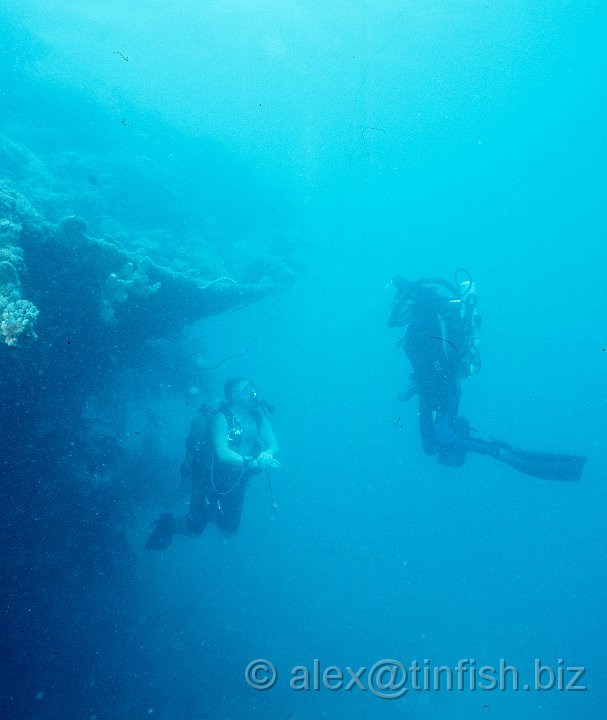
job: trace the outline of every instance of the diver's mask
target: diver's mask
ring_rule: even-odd
[[[252,384],[248,384],[240,387],[239,392],[243,400],[246,400],[249,405],[254,407],[258,405],[259,400],[257,390]]]

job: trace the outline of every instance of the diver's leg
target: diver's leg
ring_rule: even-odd
[[[437,441],[439,445],[438,456],[438,462],[442,464],[457,467],[462,466],[465,462],[469,447],[468,443],[469,437],[469,423],[463,418],[457,418],[452,423],[445,414],[436,425],[436,431]]]
[[[211,519],[213,511],[217,509],[217,504],[209,490],[208,484],[203,477],[194,479],[188,515],[176,517],[169,513],[164,513],[158,520],[153,523],[154,529],[146,544],[146,549],[165,549],[172,544],[173,535],[198,535],[202,533]]]
[[[459,407],[461,396],[461,386],[458,380],[456,379],[445,394],[445,400],[444,404],[445,414],[448,416],[451,423],[456,424],[458,419]]]
[[[184,535],[197,535],[202,533],[209,521],[210,515],[209,508],[205,502],[206,498],[196,498],[195,502],[191,502],[190,510],[187,516],[175,517],[169,513],[164,513],[153,523],[154,529],[145,545],[146,549],[164,550],[172,544],[173,535],[177,534]]]
[[[189,535],[197,535],[202,533],[210,520],[213,508],[214,499],[209,496],[208,487],[207,489],[200,483],[194,486],[190,502],[189,512],[186,516],[176,519],[174,533]]]
[[[494,441],[488,441],[478,438],[468,437],[467,441],[468,451],[483,455],[492,456],[499,460],[500,449],[498,444]]]
[[[226,535],[232,535],[236,533],[239,528],[246,486],[244,479],[230,493],[219,498],[219,503],[220,509],[216,518],[216,523],[221,532]]]
[[[418,412],[419,420],[419,429],[422,448],[425,454],[430,455],[436,454],[438,450],[435,434],[435,428],[434,409],[427,395],[420,394],[419,399],[419,408]]]
[[[458,416],[461,393],[461,387],[459,381],[455,378],[446,378],[442,389],[440,405],[441,409],[437,416],[435,424],[435,432],[438,448],[438,462],[445,465],[458,467],[464,465],[469,447],[468,443],[470,436],[469,422],[464,418]]]
[[[446,416],[436,427],[436,434],[440,447],[438,460],[441,464],[456,466],[460,466],[464,464],[468,452],[490,456],[500,460],[500,445],[495,441],[487,441],[470,435],[470,425],[467,419],[460,416],[448,423]]]

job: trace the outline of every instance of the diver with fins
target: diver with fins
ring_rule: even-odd
[[[474,282],[467,271],[461,269],[456,272],[454,284],[439,278],[429,278],[413,281],[397,276],[390,282],[396,293],[387,327],[406,327],[406,333],[399,342],[412,367],[409,389],[400,399],[409,400],[416,394],[419,400],[419,428],[422,447],[427,455],[436,455],[440,463],[453,466],[463,466],[468,452],[491,456],[525,474],[546,479],[573,481],[580,480],[586,457],[525,451],[495,439],[485,440],[472,435],[469,422],[459,415],[461,380],[480,371],[479,335],[481,324]]]
[[[198,536],[203,533],[209,523],[214,523],[223,535],[230,537],[238,531],[247,487],[253,476],[265,473],[273,507],[277,508],[268,472],[268,468],[279,468],[281,464],[275,457],[279,449],[268,415],[276,409],[270,403],[259,397],[255,384],[245,376],[228,379],[224,386],[225,402],[215,409],[203,403],[193,421],[186,443],[186,454],[181,470],[183,488],[191,491],[188,515],[175,517],[170,513],[164,513],[152,523],[153,531],[146,542],[145,549],[164,550],[171,545],[174,535]]]

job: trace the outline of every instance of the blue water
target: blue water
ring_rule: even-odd
[[[0,39],[1,179],[12,182],[52,224],[73,213],[85,217],[92,237],[111,235],[173,269],[189,268],[208,280],[223,274],[288,279],[286,291],[247,307],[213,316],[153,341],[137,361],[99,336],[89,364],[65,365],[67,403],[53,401],[54,387],[43,389],[55,424],[69,426],[85,416],[109,427],[77,439],[75,453],[56,447],[57,466],[44,459],[34,484],[22,480],[25,465],[4,462],[5,525],[16,542],[4,557],[6,685],[2,691],[2,717],[190,720],[271,718],[316,719],[602,718],[607,697],[601,680],[605,658],[605,461],[607,326],[605,315],[605,42],[607,11],[602,2],[439,0],[363,2],[260,0],[44,3],[0,3],[4,28]],[[458,267],[467,267],[477,283],[482,321],[483,372],[463,383],[462,412],[480,432],[532,449],[588,456],[579,484],[532,479],[487,458],[472,456],[461,469],[441,466],[420,451],[414,402],[401,403],[410,368],[386,322],[393,296],[386,285],[394,275],[452,277]],[[273,509],[263,476],[249,486],[240,532],[228,542],[211,526],[200,539],[178,538],[165,553],[143,552],[149,524],[162,511],[182,512],[187,503],[177,492],[184,439],[200,401],[217,402],[223,381],[235,375],[251,376],[277,409],[272,421],[281,446],[282,468],[271,474],[278,507]],[[465,657],[485,666],[516,665],[524,682],[532,682],[535,658],[550,666],[585,667],[584,691],[411,691],[399,699],[382,700],[366,689],[297,691],[288,686],[292,667],[369,667],[384,658],[454,667]],[[5,456],[35,462],[44,440],[19,444],[20,434],[42,438],[49,417],[29,415],[33,428],[2,442]],[[243,669],[255,658],[271,659],[278,671],[277,685],[261,693],[246,685]],[[25,385],[10,385],[19,349],[3,347],[2,402],[27,403]],[[77,500],[62,483],[82,473]],[[100,374],[93,359],[110,353],[109,372]],[[40,348],[48,347],[41,302]]]

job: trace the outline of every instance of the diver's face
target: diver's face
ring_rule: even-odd
[[[254,407],[257,402],[257,391],[253,384],[249,381],[244,381],[234,389],[231,396],[233,401],[234,402],[244,407]]]

